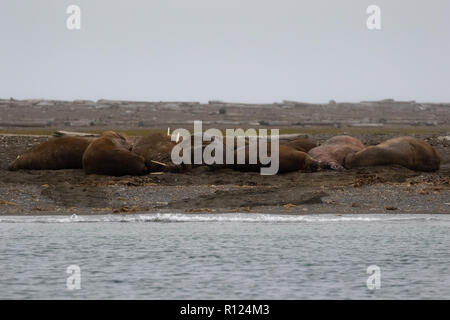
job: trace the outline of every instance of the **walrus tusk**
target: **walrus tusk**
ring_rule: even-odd
[[[152,160],[149,160],[152,162],[163,166],[167,167],[167,165],[161,162],[156,161]]]
[[[161,175],[165,173],[163,172],[152,172],[149,174],[154,175]]]
[[[167,134],[167,136],[170,136],[170,127],[168,127]]]
[[[180,134],[179,132],[177,135],[176,143],[178,143],[179,142]]]

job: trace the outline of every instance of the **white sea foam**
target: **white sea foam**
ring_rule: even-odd
[[[110,215],[86,215],[80,216],[76,215],[68,216],[4,216],[0,218],[0,223],[99,223],[122,222],[140,223],[141,222],[163,222],[167,223],[174,222],[236,222],[259,223],[296,223],[349,222],[360,222],[395,221],[399,222],[413,220],[421,220],[425,221],[438,220],[446,220],[450,221],[450,217],[433,215],[398,215],[394,216],[390,214],[350,215],[321,214],[311,215],[287,215],[246,213],[226,214],[192,214],[170,213],[159,213],[155,214]]]

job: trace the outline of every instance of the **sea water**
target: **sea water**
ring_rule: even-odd
[[[33,299],[434,299],[450,299],[450,215],[300,215],[232,214],[207,214],[160,214],[88,216],[0,216],[0,298]]]

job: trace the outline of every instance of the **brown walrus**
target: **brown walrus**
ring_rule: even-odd
[[[112,131],[107,131],[89,145],[84,153],[82,160],[84,171],[88,174],[97,174],[117,176],[128,175],[143,175],[149,172],[148,171],[145,160],[142,156],[136,154],[131,151],[132,146],[126,136]]]
[[[34,147],[30,150],[20,155],[9,165],[8,170],[14,171],[22,169],[39,170],[79,169],[82,168],[82,156],[85,151],[94,138],[76,137],[61,137],[57,138],[54,138]]]
[[[308,153],[310,156],[319,161],[321,168],[329,168],[335,170],[342,170],[345,168],[343,166],[345,158],[349,153],[354,153],[363,150],[364,146],[361,141],[353,137],[344,135],[342,136],[336,136],[331,138],[326,141],[321,145],[310,150]]]
[[[279,162],[278,173],[283,173],[300,170],[307,171],[315,171],[319,168],[319,163],[305,152],[299,151],[289,146],[280,143],[279,148]],[[242,171],[259,171],[263,167],[269,167],[270,165],[265,165],[261,164],[258,154],[257,164],[249,164],[249,147],[248,145],[243,148],[245,148],[245,164],[237,164],[238,152],[242,149],[240,148],[236,149],[234,153],[235,164],[227,166],[235,170]],[[269,142],[267,144],[268,154],[270,157],[271,153],[271,143]]]
[[[306,138],[297,138],[292,140],[286,141],[279,141],[279,144],[282,145],[293,148],[293,149],[307,153],[311,149],[317,146],[314,142]],[[226,152],[232,152],[233,154],[235,150],[241,147],[241,143],[238,143],[238,138],[234,136],[234,141],[232,147],[227,148],[228,137],[224,137],[220,140],[223,144],[223,163],[227,162],[226,161]],[[248,136],[246,136],[243,141],[243,147],[248,147],[250,140]],[[257,137],[254,142],[258,141]],[[270,141],[268,141],[268,145],[270,145]],[[203,145],[204,150],[205,145]]]
[[[440,158],[436,150],[424,141],[411,137],[404,136],[387,140],[375,146],[370,146],[356,153],[351,153],[346,156],[344,166],[348,168],[367,166],[386,165],[397,164],[413,170],[422,171],[434,171],[439,170],[440,164]]]
[[[142,156],[145,160],[150,171],[158,171],[181,172],[188,170],[191,167],[187,164],[183,164],[177,165],[172,162],[171,154],[173,147],[178,143],[171,141],[171,137],[167,135],[159,133],[150,134],[139,139],[133,147],[132,150],[135,154]]]

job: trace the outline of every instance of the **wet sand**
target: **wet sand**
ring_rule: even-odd
[[[159,175],[113,177],[84,174],[83,170],[34,171],[30,170],[11,172],[6,170],[7,165],[20,153],[50,138],[50,136],[0,135],[0,215],[39,215],[54,214],[58,215],[87,214],[126,214],[150,212],[211,213],[226,213],[231,212],[302,214],[325,213],[341,214],[352,213],[450,213],[450,142],[436,137],[448,134],[445,130],[441,133],[417,134],[417,138],[424,139],[438,150],[442,158],[441,169],[434,173],[415,172],[400,166],[384,166],[353,169],[341,172],[323,171],[311,173],[295,172],[273,176],[262,176],[257,173],[244,173],[227,169],[213,170],[207,167],[198,167],[189,172],[181,174],[166,173]],[[367,145],[373,145],[398,135],[387,134],[362,134],[354,135]],[[308,136],[319,144],[334,135],[322,133]]]

